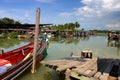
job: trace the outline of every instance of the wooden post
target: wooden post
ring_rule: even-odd
[[[36,60],[36,55],[38,43],[38,32],[39,28],[40,16],[40,10],[39,7],[36,11],[36,20],[35,33],[34,40],[34,44],[33,57],[33,61],[31,73],[35,73],[36,72],[35,68]]]
[[[70,80],[70,74],[71,70],[70,69],[66,69],[65,76],[65,80]]]

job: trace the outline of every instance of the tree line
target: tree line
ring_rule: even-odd
[[[74,30],[80,27],[80,25],[77,21],[74,23],[67,23],[59,25],[53,25],[52,28],[58,30],[62,30],[66,29],[70,30]],[[21,21],[16,21],[16,20],[5,17],[0,19],[0,24],[21,24]]]
[[[67,29],[70,30],[74,30],[80,27],[80,24],[77,22],[73,23],[67,23],[59,25],[53,25],[52,28],[58,30],[63,30]]]
[[[21,22],[20,21],[16,21],[12,19],[5,17],[0,19],[0,24],[21,24]]]

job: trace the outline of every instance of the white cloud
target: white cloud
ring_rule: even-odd
[[[35,0],[37,1],[45,3],[52,3],[56,0]]]
[[[95,13],[95,10],[91,8],[87,7],[89,6],[83,6],[85,7],[78,8],[76,9],[75,14],[76,15],[82,15],[86,17],[90,17],[94,15],[92,14]]]
[[[109,24],[106,25],[106,27],[111,28],[120,28],[120,21],[119,23]]]
[[[103,0],[102,8],[106,10],[107,11],[112,11],[110,12],[115,11],[120,11],[120,1],[118,0]]]
[[[85,20],[85,18],[80,18],[77,20],[81,21]]]
[[[82,0],[81,2],[85,4],[87,4],[93,1],[94,0]]]
[[[102,11],[101,6],[101,1],[97,0],[82,0],[81,3],[85,4],[85,6],[78,8],[74,9],[77,11],[75,11],[75,15],[81,15],[85,17],[91,17],[98,16],[102,16],[102,12],[100,11]]]
[[[31,13],[27,11],[24,13],[24,17],[29,18],[30,18],[30,14],[28,13]]]
[[[119,10],[120,8],[120,1],[118,0],[103,0],[103,6],[102,7],[106,9],[114,11],[112,10]]]
[[[120,1],[118,0],[82,0],[81,3],[85,4],[85,6],[78,8],[74,9],[76,10],[75,13],[77,15],[81,15],[87,17],[97,16],[101,16],[108,15],[108,14],[113,12],[120,11]]]
[[[0,15],[1,17],[0,18],[2,18],[6,17],[11,18],[15,20],[19,20],[23,23],[34,23],[31,15],[30,16],[30,12],[25,10],[21,10],[22,13],[19,13],[19,10],[15,9],[7,10],[0,9]]]
[[[30,12],[29,11],[25,11],[24,14],[23,22],[24,21],[26,23],[34,23],[32,21],[32,17],[30,16]]]
[[[63,12],[59,14],[59,16],[64,17],[68,17],[72,15],[72,13],[64,12]]]

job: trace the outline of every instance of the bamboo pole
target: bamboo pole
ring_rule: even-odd
[[[35,33],[34,40],[34,44],[33,57],[33,61],[31,73],[35,73],[36,72],[35,68],[36,60],[36,54],[37,50],[38,38],[38,34],[39,30],[38,32],[39,28],[40,16],[40,11],[39,7],[36,11],[36,20]]]

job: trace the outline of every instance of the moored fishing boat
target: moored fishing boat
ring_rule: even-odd
[[[29,44],[24,46],[8,52],[4,52],[2,49],[2,53],[0,55],[0,80],[13,80],[15,79],[27,69],[32,65],[33,58],[32,57],[34,47],[34,43],[32,42],[33,43],[29,43]],[[43,59],[47,56],[47,44],[46,42],[44,43],[39,42],[37,48],[36,59],[36,63],[37,63]]]

